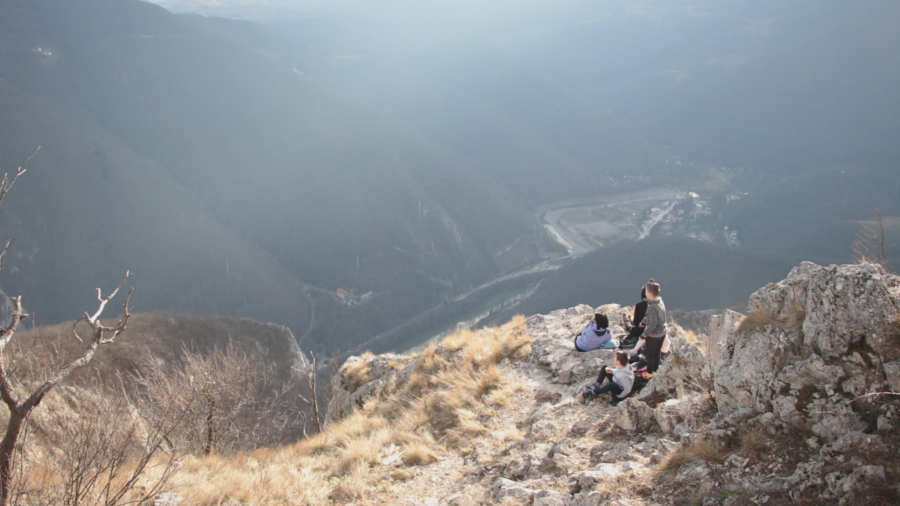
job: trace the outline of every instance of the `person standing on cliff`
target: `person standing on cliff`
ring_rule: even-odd
[[[665,305],[660,295],[660,286],[652,277],[645,287],[648,305],[644,319],[644,330],[642,336],[645,341],[644,352],[648,364],[647,371],[650,378],[659,367],[661,352],[667,333],[667,317]]]

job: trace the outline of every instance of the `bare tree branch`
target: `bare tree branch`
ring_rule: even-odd
[[[28,157],[23,165],[17,168],[16,172],[11,179],[9,173],[10,172],[5,173],[3,178],[0,182],[0,205],[13,186],[17,179],[27,171],[27,165],[31,160],[39,151],[41,147],[39,145],[29,158]]]
[[[92,359],[99,345],[110,343],[125,330],[131,314],[128,305],[134,288],[129,289],[123,304],[123,312],[117,323],[112,326],[104,326],[99,319],[107,303],[117,294],[124,284],[132,275],[127,271],[124,280],[104,299],[98,290],[99,309],[91,316],[82,317],[92,326],[92,337],[81,356],[69,362],[61,367],[28,395],[24,401],[20,401],[10,380],[5,361],[2,352],[13,336],[20,322],[25,316],[21,309],[21,297],[11,298],[15,307],[11,325],[0,333],[0,397],[10,412],[5,434],[0,444],[0,506],[7,506],[9,498],[13,460],[18,440],[24,424],[31,412],[56,385],[75,370],[87,364]],[[0,182],[0,194],[13,183]],[[78,339],[83,341],[73,326],[73,332]]]
[[[887,268],[888,266],[887,256],[893,249],[892,245],[887,244],[885,220],[882,210],[875,207],[874,214],[874,223],[870,224],[864,222],[857,218],[858,226],[857,236],[853,246],[854,256],[855,260],[859,263],[866,263],[877,264]]]

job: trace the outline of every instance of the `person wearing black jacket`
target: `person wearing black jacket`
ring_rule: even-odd
[[[645,318],[648,302],[646,294],[646,287],[641,288],[641,301],[634,306],[632,322],[632,329],[636,327],[642,329],[635,335],[639,336],[643,331],[643,327],[640,326],[642,321]]]
[[[646,288],[641,288],[641,302],[636,303],[633,310],[633,315],[631,322],[625,321],[626,328],[629,332],[622,340],[621,348],[626,349],[633,348],[640,338],[643,333],[644,329],[642,322],[645,316],[648,304],[646,296]]]

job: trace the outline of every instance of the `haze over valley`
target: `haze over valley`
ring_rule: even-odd
[[[41,146],[0,212],[0,227],[16,237],[0,279],[3,292],[20,295],[38,325],[77,319],[95,300],[94,288],[117,283],[125,269],[135,272],[135,311],[165,310],[251,318],[289,327],[303,349],[315,352],[403,349],[490,309],[505,306],[495,317],[588,303],[634,303],[639,287],[651,276],[672,288],[672,309],[699,310],[733,306],[763,284],[783,278],[797,261],[850,262],[859,228],[881,208],[889,242],[900,239],[900,93],[900,7],[895,2],[659,1],[640,4],[582,1],[274,1],[0,0],[0,167],[13,171]]]

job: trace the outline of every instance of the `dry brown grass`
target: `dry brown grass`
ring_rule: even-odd
[[[372,380],[371,373],[371,368],[367,360],[373,356],[371,352],[367,351],[359,357],[359,361],[345,363],[341,368],[341,373],[343,380],[344,387],[351,393],[355,392],[358,388]]]
[[[476,333],[466,331],[446,338],[441,346],[429,345],[417,357],[410,378],[383,399],[374,399],[347,417],[327,427],[325,431],[291,446],[238,455],[231,459],[216,458],[192,459],[182,464],[178,478],[189,486],[184,491],[190,498],[185,504],[221,504],[225,499],[248,506],[279,503],[300,504],[359,501],[376,489],[376,483],[387,471],[385,465],[419,466],[435,462],[442,453],[452,448],[467,448],[474,444],[476,438],[488,433],[487,420],[522,386],[506,381],[499,366],[500,362],[520,356],[532,340],[525,331],[525,317],[517,317],[505,326]],[[358,388],[371,372],[357,363],[341,371],[353,377],[344,383]],[[511,430],[503,440],[523,437],[518,429]],[[258,470],[255,474],[246,472],[248,468]]]
[[[900,359],[900,311],[888,322],[886,334],[887,348],[884,354],[886,360],[895,360]]]
[[[682,334],[682,335],[686,340],[692,344],[697,345],[698,343],[698,338],[696,334],[693,330],[684,330]]]
[[[699,460],[705,460],[709,462],[718,463],[724,462],[726,455],[717,441],[709,439],[699,439],[690,446],[685,448],[680,448],[670,453],[660,464],[657,469],[658,473],[666,475],[672,475],[676,474],[682,465]]]
[[[404,447],[402,458],[402,462],[408,466],[416,466],[428,464],[438,460],[438,454],[432,449],[431,445],[416,442],[408,444]]]
[[[784,328],[798,331],[801,329],[806,316],[806,310],[797,300],[792,300],[785,308],[780,318],[780,325]]]
[[[754,458],[754,459],[767,452],[769,439],[766,434],[758,430],[745,430],[740,436],[740,443],[738,449],[739,453],[745,456]]]
[[[766,326],[771,324],[775,321],[772,314],[767,308],[761,307],[755,307],[750,309],[747,315],[741,320],[736,329],[739,335],[744,335],[762,329]]]

